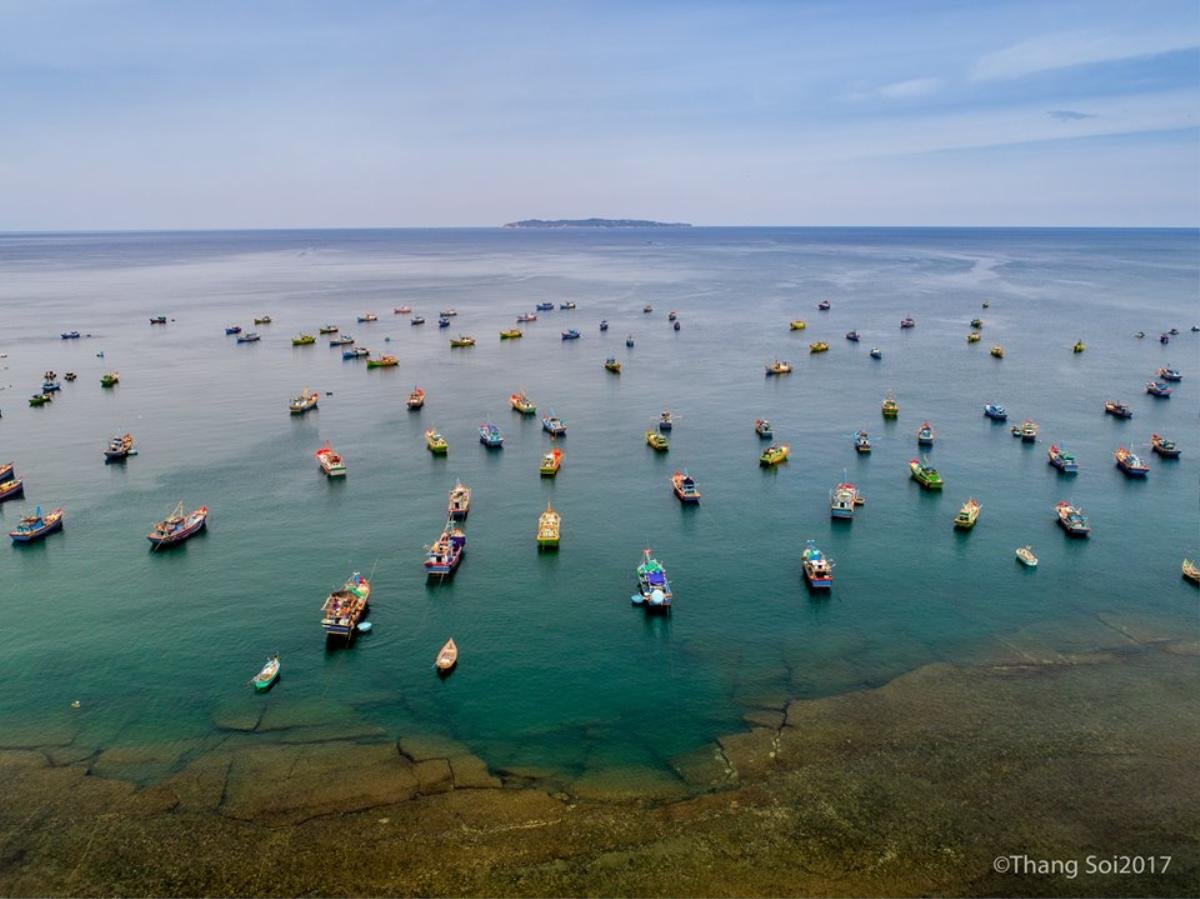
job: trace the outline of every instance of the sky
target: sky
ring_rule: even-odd
[[[1200,2],[938,0],[538,2],[230,0],[0,0],[0,230],[490,226],[521,218],[632,217],[713,225],[1199,226],[1200,211]]]

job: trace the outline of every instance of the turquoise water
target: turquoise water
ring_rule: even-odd
[[[624,232],[412,231],[0,236],[1,460],[15,460],[28,498],[0,506],[5,530],[36,503],[67,508],[66,531],[42,544],[0,551],[1,723],[27,729],[60,721],[72,699],[84,746],[208,738],[223,710],[261,703],[296,716],[337,706],[393,735],[433,732],[454,736],[493,763],[539,765],[574,773],[634,765],[665,767],[668,759],[739,727],[753,705],[859,688],[933,661],[965,661],[1029,632],[1063,644],[1092,637],[1096,615],[1180,634],[1197,633],[1197,592],[1179,578],[1179,561],[1198,547],[1196,382],[1200,383],[1196,231],[698,229]],[[349,649],[326,649],[317,614],[326,593],[356,569],[373,578],[373,631]],[[474,489],[466,558],[452,582],[427,585],[420,562],[444,521],[447,493],[457,477]],[[635,567],[647,545],[667,567],[676,593],[673,615],[653,618],[629,605]],[[540,479],[537,461],[551,444],[536,422],[509,411],[506,397],[520,387],[568,422],[560,477]],[[210,507],[210,531],[172,552],[151,553],[144,534],[179,501]],[[334,321],[375,351],[398,354],[399,369],[369,371],[326,344],[292,349],[290,336]],[[939,436],[928,457],[947,480],[943,494],[922,493],[907,476],[918,424],[928,418]],[[810,536],[837,562],[831,596],[810,596],[800,576],[799,551]],[[1041,423],[1041,441],[1030,448],[980,415],[987,400]],[[764,414],[793,451],[788,465],[761,470],[753,421]],[[846,474],[868,499],[851,524],[829,520],[828,489]],[[543,313],[521,340],[500,342],[497,332],[541,299],[577,301],[577,311]],[[1090,541],[1068,541],[1053,523],[1058,499],[1082,505],[1095,528]],[[538,554],[533,530],[548,497],[564,517],[561,551]],[[25,405],[47,367],[81,376],[42,410]],[[285,674],[268,697],[248,697],[244,681],[278,648]],[[1153,466],[1145,483],[1123,479],[1110,457],[1117,444],[1133,444]],[[654,454],[642,434],[664,405],[677,417],[669,454]],[[1146,396],[1143,382],[1168,361],[1186,374],[1170,401]],[[327,439],[347,458],[345,482],[326,481],[311,454]],[[142,453],[123,466],[102,463],[106,438],[129,429]],[[703,504],[682,508],[667,480],[682,465],[699,481]],[[1045,463],[1049,442],[1066,443],[1083,469],[1069,481]],[[435,653],[449,635],[460,645],[460,669],[443,681],[431,672]],[[286,400],[304,386],[331,392],[308,417],[289,417]],[[969,495],[982,501],[981,523],[970,535],[953,532],[951,518]],[[486,415],[503,428],[504,449],[485,451],[475,430]],[[1156,430],[1186,447],[1175,464],[1148,453]],[[448,459],[430,457],[421,435],[432,424],[450,440]],[[1106,397],[1130,401],[1136,417],[1121,423],[1101,412]],[[235,323],[264,333],[260,344],[236,345],[222,328]],[[796,364],[791,377],[764,378],[762,364],[776,354]],[[1016,565],[1012,550],[1030,542],[1042,560],[1036,573]],[[878,403],[889,388],[902,406],[898,422],[883,421]],[[872,434],[874,454],[857,457],[850,436],[861,426]],[[409,414],[403,400],[416,383],[429,393],[425,409]],[[391,311],[405,303],[429,319],[421,329]],[[97,379],[107,367],[121,371],[119,388],[103,392]],[[474,334],[478,347],[451,351],[449,335]],[[461,311],[447,332],[433,323],[446,305]],[[985,319],[981,344],[964,341],[974,316]],[[610,353],[625,364],[619,378],[601,367]],[[1172,325],[1183,332],[1165,348],[1154,338]],[[809,341],[829,341],[830,352],[810,357]],[[579,328],[582,340],[561,342],[564,327]],[[353,321],[365,309],[380,315],[373,325]],[[251,317],[268,311],[275,324],[255,327]],[[94,336],[61,342],[68,328]]]

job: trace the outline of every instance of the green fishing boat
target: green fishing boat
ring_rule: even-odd
[[[105,388],[110,388],[116,385],[119,381],[119,373],[115,372],[107,372],[100,378],[100,385]]]
[[[652,429],[648,429],[645,433],[646,443],[657,452],[666,452],[669,448],[669,442],[667,438],[656,430]]]
[[[923,488],[930,490],[941,490],[944,485],[943,479],[935,468],[917,459],[912,459],[909,464],[911,475]]]

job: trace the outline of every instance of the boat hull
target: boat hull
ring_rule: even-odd
[[[13,543],[26,543],[35,542],[43,539],[49,535],[62,530],[63,526],[62,517],[40,529],[19,533],[15,532],[9,533]]]

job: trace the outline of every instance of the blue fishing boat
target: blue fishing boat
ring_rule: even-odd
[[[499,428],[492,421],[486,421],[479,426],[479,438],[481,443],[488,448],[501,448],[503,443],[503,436]]]
[[[1114,452],[1115,465],[1128,477],[1135,478],[1143,478],[1147,476],[1150,470],[1148,465],[1130,450],[1119,446]]]
[[[423,564],[428,577],[445,577],[451,575],[457,568],[465,551],[466,536],[462,529],[452,521],[448,521],[443,532],[431,547],[427,547],[425,560]]]
[[[1064,447],[1060,447],[1053,443],[1048,451],[1048,462],[1061,473],[1066,474],[1076,474],[1079,470],[1077,462],[1073,454]]]
[[[628,335],[625,340],[625,344],[627,348],[633,348],[635,344],[633,335]]]
[[[854,435],[854,447],[859,454],[870,454],[872,446],[867,432],[861,430]]]
[[[1182,380],[1182,375],[1180,371],[1165,365],[1157,370],[1156,375],[1160,380],[1170,382],[1178,382]]]
[[[848,341],[855,342],[860,342],[860,334],[855,330],[851,331],[846,333],[845,337]]]
[[[580,332],[575,329],[569,329],[561,332],[562,341],[580,339]]]
[[[818,303],[817,309],[821,311],[829,311],[831,307],[831,302],[828,300],[823,300]]]
[[[1087,518],[1082,509],[1076,507],[1065,501],[1061,501],[1055,505],[1059,524],[1070,537],[1088,537],[1091,529]]]
[[[561,310],[572,310],[576,309],[576,303],[571,301],[560,303],[559,308]]]
[[[61,339],[67,340],[72,339],[79,339],[81,335],[79,331],[61,332]]]
[[[1163,381],[1149,381],[1146,385],[1146,392],[1151,395],[1158,398],[1169,398],[1172,392],[1171,386]]]
[[[677,332],[681,330],[681,325],[680,321],[676,320],[673,324],[673,330]]]
[[[330,340],[329,344],[331,347],[346,346],[350,346],[354,345],[354,338],[348,334],[341,334],[341,335]]]
[[[673,490],[678,499],[685,504],[698,504],[701,498],[701,494],[692,478],[685,468],[682,472],[678,471],[674,472],[672,479]]]
[[[56,373],[52,372],[46,372],[42,386],[43,393],[51,393],[60,391],[61,386],[57,379]]]
[[[832,564],[816,546],[814,540],[808,539],[802,554],[802,563],[805,579],[811,588],[821,590],[832,589]]]
[[[673,428],[673,419],[672,414],[669,409],[665,409],[661,412],[658,424],[658,430],[665,432],[670,432]]]
[[[9,534],[14,544],[32,542],[42,539],[48,535],[62,529],[64,512],[62,508],[55,509],[48,513],[43,513],[42,508],[39,504],[32,515],[23,517]]]
[[[882,358],[882,351],[879,347],[875,347],[870,350],[870,357],[877,360]]]
[[[439,318],[437,324],[439,328],[448,328],[451,323],[449,319],[443,316]]]
[[[261,336],[256,332],[250,332],[240,335],[236,338],[236,342],[240,344],[258,342],[261,340]]]
[[[543,430],[555,437],[564,436],[566,431],[565,423],[555,415],[552,409],[549,414],[545,416],[541,419]]]
[[[760,438],[768,440],[773,439],[773,429],[769,420],[764,418],[758,418],[755,423],[755,432]]]
[[[370,352],[368,348],[355,346],[349,348],[342,351],[342,358],[346,360],[369,357]]]
[[[242,330],[241,326],[231,326],[225,328],[225,335],[235,335],[240,334]]]
[[[1004,407],[998,404],[988,403],[983,408],[983,414],[990,419],[997,421],[1006,421],[1008,416]]]
[[[541,302],[536,305],[536,311],[552,311],[554,308],[554,304],[551,302]]]
[[[651,549],[643,549],[643,561],[636,570],[638,592],[630,597],[632,604],[642,606],[649,610],[670,611],[673,595],[663,566],[651,556]]]
[[[1169,343],[1171,337],[1166,333],[1161,334],[1159,339],[1161,344],[1165,345]]]
[[[601,320],[599,327],[600,332],[606,332],[609,326],[607,320]]]
[[[919,446],[933,446],[935,437],[932,427],[928,421],[922,423],[916,434],[917,442]]]
[[[848,520],[853,518],[855,507],[861,503],[860,496],[855,485],[848,482],[841,482],[829,491],[831,519]]]

